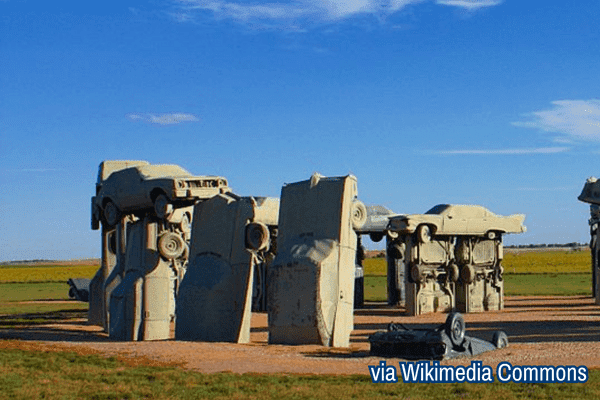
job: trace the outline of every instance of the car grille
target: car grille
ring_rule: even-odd
[[[219,181],[217,180],[197,180],[193,181],[187,181],[189,187],[192,188],[215,188],[219,187]]]

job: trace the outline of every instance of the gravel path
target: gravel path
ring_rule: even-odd
[[[404,316],[401,310],[389,308],[380,304],[372,304],[367,308],[355,311],[355,325],[349,349],[333,349],[316,345],[288,346],[267,344],[267,317],[265,313],[254,313],[252,321],[251,344],[244,344],[168,341],[144,342],[114,342],[99,327],[87,325],[85,321],[67,321],[61,324],[25,327],[9,330],[0,330],[0,339],[19,339],[0,342],[0,347],[10,347],[45,350],[69,350],[84,354],[95,353],[118,356],[127,360],[164,365],[178,365],[184,368],[209,373],[228,371],[239,373],[368,374],[367,365],[376,365],[381,358],[369,356],[368,336],[377,330],[383,330],[391,321],[411,327],[432,326],[445,322],[446,314],[430,314],[413,317]],[[504,311],[469,314],[464,315],[468,335],[490,340],[495,330],[503,330],[508,334],[510,343],[508,348],[485,353],[477,357],[445,361],[441,364],[469,365],[473,359],[495,368],[500,361],[508,361],[515,365],[584,365],[590,368],[600,368],[600,308],[589,296],[572,297],[506,297]],[[387,362],[397,365],[398,359],[388,359]]]

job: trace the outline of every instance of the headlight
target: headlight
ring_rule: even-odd
[[[175,187],[179,189],[185,189],[187,185],[187,183],[186,181],[178,180],[175,183]]]

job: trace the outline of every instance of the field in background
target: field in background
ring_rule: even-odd
[[[591,295],[591,257],[589,251],[565,251],[549,250],[543,251],[515,252],[505,253],[503,261],[505,284],[505,295]],[[385,258],[369,258],[364,260],[365,288],[365,298],[374,301],[386,301],[386,286],[387,266]]]
[[[70,300],[68,296],[69,286],[66,281],[70,278],[92,278],[99,266],[95,265],[5,265],[0,267],[0,314],[22,314],[25,318],[36,319],[38,314],[67,312],[87,310],[89,304]]]
[[[69,278],[74,278],[78,277],[85,278],[92,278],[98,269],[98,265],[5,265],[0,267],[0,283],[23,282],[62,282],[66,283]]]
[[[502,263],[505,270],[505,295],[584,295],[591,294],[591,261],[589,251],[569,251],[547,250],[541,251],[507,252]],[[0,266],[0,314],[31,313],[85,309],[88,304],[79,302],[63,303],[28,304],[22,302],[40,300],[68,301],[68,290],[67,279],[77,277],[92,278],[99,266],[88,262],[78,266],[75,262],[61,262],[62,265],[8,265]],[[365,283],[365,300],[370,301],[385,301],[387,294],[386,286],[387,266],[384,258],[369,258],[364,261]]]
[[[536,251],[512,253],[505,252],[502,264],[506,274],[534,274],[579,273],[591,273],[591,256],[589,251],[558,251],[549,250],[545,251]],[[386,262],[384,258],[369,258],[364,260],[364,271],[365,275],[376,276],[386,276],[387,272]]]

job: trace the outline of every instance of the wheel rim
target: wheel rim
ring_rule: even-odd
[[[450,314],[447,319],[446,332],[450,338],[451,341],[454,346],[458,346],[462,344],[464,338],[465,332],[465,325],[463,317],[458,313],[455,312]]]
[[[158,243],[159,247],[159,251],[162,256],[167,259],[174,259],[180,257],[184,254],[185,248],[185,243],[181,237],[175,233],[170,232],[161,236]]]
[[[269,231],[265,224],[259,223],[252,223],[247,226],[246,231],[246,238],[248,247],[252,249],[260,251],[264,250],[268,247],[269,241]]]
[[[429,226],[425,225],[421,225],[418,229],[418,237],[420,242],[422,243],[426,243],[430,242],[431,238],[431,230]]]
[[[366,222],[367,216],[367,211],[365,206],[361,201],[355,200],[352,205],[352,215],[351,213],[352,227],[356,230],[362,228]]]
[[[172,210],[172,205],[170,204],[168,199],[164,194],[160,194],[160,195],[156,197],[154,205],[156,216],[162,219],[166,218],[171,212]]]
[[[109,201],[105,206],[104,211],[104,218],[108,225],[113,226],[117,224],[119,215],[119,212],[117,208],[113,203]]]

